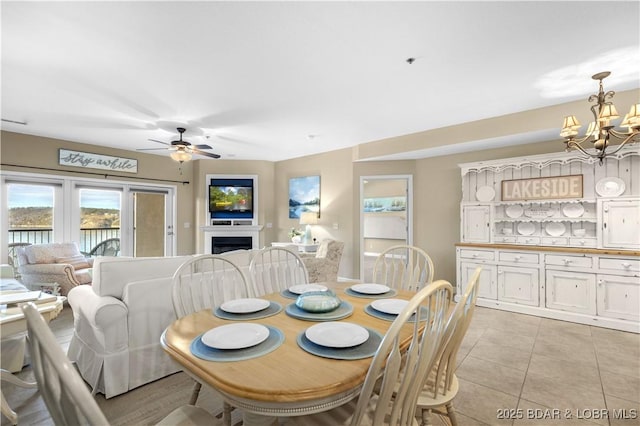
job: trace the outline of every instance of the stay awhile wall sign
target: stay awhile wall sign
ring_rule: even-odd
[[[65,166],[99,169],[103,170],[118,171],[132,173],[137,173],[138,164],[137,160],[133,159],[104,155],[60,149],[59,150],[59,164]]]
[[[502,181],[502,201],[517,201],[543,199],[583,198],[583,175],[570,175],[568,176],[563,176],[508,180]]]

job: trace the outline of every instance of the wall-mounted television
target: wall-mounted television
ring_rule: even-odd
[[[253,219],[253,199],[254,191],[252,179],[211,179],[209,187],[209,210],[212,219]]]

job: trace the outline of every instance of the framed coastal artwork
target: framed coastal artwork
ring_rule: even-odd
[[[297,177],[289,179],[289,218],[296,219],[300,218],[301,213],[310,211],[316,213],[320,218],[320,176],[306,176],[304,177]]]

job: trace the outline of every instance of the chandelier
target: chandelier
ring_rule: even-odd
[[[628,127],[628,131],[616,130],[612,121],[620,117],[614,105],[610,100],[616,95],[614,91],[604,92],[602,80],[609,76],[610,72],[606,71],[595,74],[592,78],[599,81],[599,92],[588,97],[590,103],[596,102],[590,107],[595,119],[588,126],[586,133],[582,138],[577,138],[581,125],[575,115],[565,116],[560,136],[565,138],[566,151],[577,149],[585,155],[592,158],[597,158],[601,165],[606,157],[617,154],[627,142],[633,142],[640,133],[640,104],[633,104],[629,111],[624,117],[619,126]],[[595,152],[588,152],[581,144],[590,140],[593,144]],[[616,148],[611,151],[606,151],[610,144],[621,140]]]

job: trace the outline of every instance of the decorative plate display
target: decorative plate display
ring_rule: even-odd
[[[398,315],[404,308],[408,304],[408,300],[398,299],[380,299],[375,301],[371,303],[371,306],[378,311],[389,314]]]
[[[564,234],[566,230],[564,223],[560,222],[551,222],[547,224],[546,223],[545,230],[549,236],[560,236]]]
[[[291,293],[297,294],[301,294],[312,291],[325,291],[328,289],[326,286],[315,284],[302,284],[298,285],[294,285],[288,289]]]
[[[480,186],[476,192],[476,199],[481,202],[488,202],[492,201],[495,197],[495,191],[492,187],[488,186]]]
[[[510,218],[517,218],[522,216],[524,212],[523,206],[519,204],[515,204],[507,207],[505,210],[506,215]]]
[[[623,194],[625,190],[625,184],[623,180],[619,178],[615,177],[606,177],[599,180],[596,184],[596,191],[600,196],[605,197],[615,197],[619,196]]]
[[[270,303],[268,300],[261,299],[255,298],[242,298],[228,301],[220,305],[220,309],[226,312],[231,313],[239,314],[246,313],[251,313],[260,311],[269,307]]]
[[[583,204],[579,203],[573,203],[569,204],[565,204],[562,208],[562,211],[565,216],[569,218],[576,218],[580,217],[584,214],[585,210]]]
[[[327,347],[340,348],[344,348],[356,346],[365,342],[369,337],[369,332],[363,327],[359,325],[347,322],[326,322],[314,325],[308,328],[305,332],[306,337],[315,344]]]
[[[534,223],[528,222],[523,222],[518,224],[517,229],[518,233],[521,235],[532,235],[535,231],[535,227]]]
[[[202,335],[201,341],[207,346],[218,349],[239,349],[246,348],[257,345],[265,340],[269,337],[269,329],[263,325],[252,323],[234,323],[213,328]]]
[[[381,284],[369,283],[365,283],[361,284],[357,284],[350,287],[351,290],[358,293],[367,294],[382,294],[386,293],[390,291],[390,287]]]

